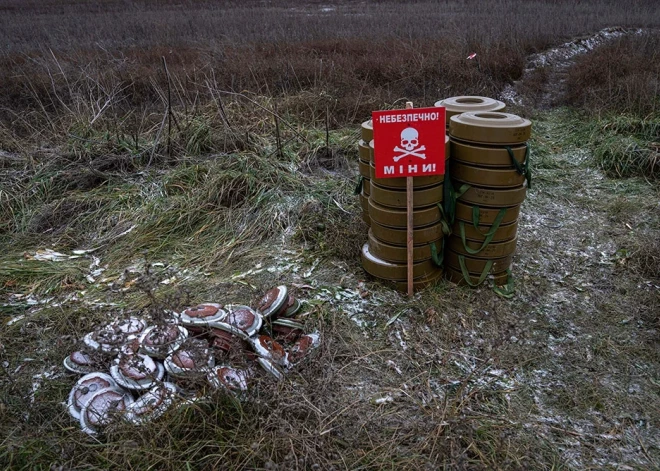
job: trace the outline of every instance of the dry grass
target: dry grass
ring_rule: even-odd
[[[6,469],[534,469],[655,469],[659,463],[657,234],[660,230],[657,185],[633,178],[610,180],[592,167],[600,167],[615,176],[648,173],[643,161],[595,153],[596,160],[580,157],[624,135],[648,144],[657,129],[657,107],[641,118],[635,104],[652,89],[643,81],[631,81],[631,94],[610,103],[631,114],[591,121],[560,111],[535,116],[535,188],[525,203],[514,269],[517,288],[515,299],[501,300],[488,289],[468,290],[444,282],[409,300],[366,278],[357,253],[367,234],[352,192],[357,172],[357,125],[371,110],[412,98],[419,107],[453,94],[497,94],[504,84],[520,77],[528,54],[605,26],[657,27],[659,14],[654,2],[474,2],[339,2],[332,11],[322,2],[199,2],[93,2],[3,0],[0,5],[0,242],[9,249],[0,256],[0,463]],[[85,437],[60,405],[75,380],[62,372],[61,361],[79,342],[79,337],[112,316],[135,314],[159,319],[163,311],[200,301],[253,302],[268,286],[296,283],[296,296],[306,301],[306,327],[322,332],[322,348],[278,384],[261,372],[243,401],[212,391],[205,402],[170,412],[148,429],[119,424],[98,441]],[[67,253],[76,248],[96,248],[92,254],[62,262],[39,262],[25,259],[38,248],[51,247]],[[637,69],[613,68],[605,85],[621,94],[623,80]],[[528,85],[530,94],[541,92],[546,78],[541,70]],[[94,256],[107,271],[90,282],[88,277]],[[638,46],[637,39],[613,45],[616,55]],[[571,72],[579,78],[590,58]],[[605,109],[585,98],[584,107]],[[168,84],[173,114],[167,114]],[[480,61],[464,61],[475,50]]]

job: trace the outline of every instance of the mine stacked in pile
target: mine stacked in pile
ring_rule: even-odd
[[[371,224],[368,208],[368,199],[370,194],[371,182],[370,167],[371,159],[369,143],[373,140],[373,130],[372,121],[368,120],[361,124],[361,138],[358,143],[359,157],[359,165],[360,181],[356,192],[359,196],[362,210],[362,218],[368,226]]]
[[[448,174],[453,189],[451,200],[445,207],[452,233],[447,240],[444,258],[445,273],[450,280],[476,287],[484,282],[489,275],[493,276],[495,285],[504,285],[509,278],[511,261],[516,248],[516,237],[520,207],[530,183],[528,141],[531,130],[531,122],[516,115],[494,111],[477,111],[453,115],[449,120],[452,160]]]
[[[377,278],[392,282],[397,289],[405,290],[407,286],[407,213],[406,178],[376,178],[376,171],[374,165],[374,140],[369,142],[370,149],[368,215],[370,226],[367,243],[363,246],[362,253],[363,266],[368,273]],[[442,275],[438,254],[442,255],[443,245],[442,214],[440,205],[443,201],[443,187],[444,175],[413,177],[413,288],[420,289],[433,283],[440,279]],[[449,138],[445,135],[446,151],[446,158],[449,158]]]

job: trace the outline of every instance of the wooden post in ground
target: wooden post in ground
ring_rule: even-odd
[[[407,290],[409,298],[413,296],[413,249],[414,245],[413,236],[413,177],[406,177],[407,215]],[[406,109],[413,109],[413,102],[406,102]]]

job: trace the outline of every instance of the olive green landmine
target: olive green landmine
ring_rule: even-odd
[[[362,264],[366,272],[377,278],[394,281],[407,281],[407,263],[400,264],[384,261],[370,252],[369,244],[365,243],[361,251]],[[432,274],[436,272],[438,267],[432,259],[414,263],[412,267],[413,273],[413,279],[419,279]]]
[[[391,208],[407,208],[407,191],[402,189],[396,190],[385,188],[375,183],[371,187],[370,198],[376,203]],[[434,186],[416,189],[413,192],[413,208],[417,208],[426,207],[443,202],[443,184],[439,184]]]
[[[518,221],[507,225],[499,225],[491,236],[492,225],[480,225],[475,228],[473,224],[465,221],[455,221],[455,222],[452,228],[452,233],[454,236],[463,237],[464,234],[465,239],[478,242],[483,242],[490,236],[491,242],[501,242],[510,240],[516,237],[518,226]]]
[[[458,197],[458,201],[470,205],[483,206],[491,208],[498,208],[509,207],[518,205],[524,201],[526,196],[526,184],[519,187],[507,189],[496,189],[474,186],[470,186]],[[457,181],[456,187],[460,187],[463,182]]]
[[[377,239],[371,230],[369,231],[368,240],[370,253],[376,257],[389,262],[407,264],[407,247],[388,244]],[[435,245],[436,253],[441,252],[442,248],[442,239],[438,239],[427,244],[421,245],[413,246],[413,262],[418,262],[430,259],[433,257],[432,246]]]
[[[362,177],[367,178],[371,178],[371,165],[361,160],[358,161],[359,169],[359,173]]]
[[[511,157],[508,151],[505,147],[492,145],[468,143],[459,140],[451,136],[450,145],[452,158],[452,162],[459,162],[482,167],[501,167],[514,168],[512,164]],[[520,165],[524,164],[526,160],[527,148],[527,144],[510,146],[511,152]]]
[[[373,124],[371,119],[366,121],[361,124],[361,139],[366,143],[368,143],[373,140]]]
[[[513,255],[511,254],[504,257],[491,259],[481,259],[472,257],[472,256],[459,254],[451,250],[446,250],[444,257],[444,263],[445,267],[449,267],[457,271],[462,272],[460,258],[463,257],[463,263],[468,273],[479,276],[481,275],[489,262],[493,262],[490,271],[492,273],[503,273],[509,268],[512,262]]]
[[[447,239],[446,248],[455,252],[461,255],[482,259],[496,259],[505,257],[513,254],[516,249],[517,238],[506,241],[494,243],[492,242],[484,246],[481,242],[466,240],[464,244],[462,239],[456,235],[452,235]]]
[[[503,145],[513,145],[526,142],[531,136],[531,122],[514,114],[495,112],[467,112],[450,118],[449,135],[455,138],[472,143],[479,143]]]
[[[482,207],[472,204],[467,204],[460,201],[456,202],[454,213],[454,219],[473,224],[476,219],[477,225],[492,225],[498,217],[500,211],[504,210],[504,215],[499,224],[503,225],[511,224],[517,221],[520,213],[520,203],[509,207],[505,206],[498,208]]]
[[[513,188],[518,187],[524,184],[526,178],[525,173],[521,174],[514,168],[509,169],[477,167],[459,162],[453,160],[450,172],[451,178],[462,183],[478,186],[492,188]]]
[[[416,292],[437,284],[442,278],[444,274],[443,269],[438,266],[432,273],[418,279],[413,280],[413,291]],[[383,280],[383,282],[386,286],[390,286],[400,292],[407,292],[407,281],[393,281]]]
[[[433,106],[440,107],[445,107],[446,113],[446,125],[449,126],[449,119],[453,116],[468,112],[504,111],[506,107],[504,102],[487,97],[479,96],[458,96],[447,98],[436,102]]]
[[[402,246],[407,246],[407,228],[394,228],[385,226],[376,222],[372,222],[371,229],[375,238],[387,244]],[[443,235],[442,225],[438,223],[427,226],[413,229],[413,245],[422,245],[427,244],[433,241],[442,240]],[[442,245],[437,245],[438,252],[442,250]]]
[[[369,201],[369,215],[372,221],[388,227],[401,228],[407,228],[407,210],[388,208],[374,202],[370,196]],[[413,210],[413,228],[419,228],[427,226],[440,222],[442,215],[438,205],[434,205],[428,207],[420,208]]]

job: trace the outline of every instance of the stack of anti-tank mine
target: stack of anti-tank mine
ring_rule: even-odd
[[[473,111],[452,115],[449,120],[452,160],[448,174],[452,188],[451,201],[446,206],[451,232],[447,240],[444,260],[447,277],[454,282],[476,286],[484,282],[489,275],[493,277],[495,285],[505,285],[510,277],[510,268],[517,241],[518,218],[530,181],[528,140],[531,132],[531,122],[518,116],[498,111]]]
[[[504,112],[505,103],[491,98],[475,96],[457,96],[438,101],[434,105],[445,107],[448,132],[446,152],[446,175],[414,177],[413,207],[414,245],[414,288],[418,289],[435,283],[442,275],[442,264],[447,278],[457,283],[478,286],[490,277],[496,286],[509,282],[511,261],[516,248],[516,238],[520,208],[530,184],[528,140],[531,132],[531,123],[527,120]],[[370,227],[367,243],[363,246],[362,260],[365,270],[376,278],[392,282],[397,289],[405,290],[407,277],[406,178],[377,179],[375,175],[373,130],[371,120],[362,124],[359,152],[360,184],[358,188],[363,219]]]
[[[362,188],[360,196],[364,219],[370,227],[368,239],[362,250],[362,263],[366,271],[373,276],[391,283],[398,289],[405,290],[407,277],[407,215],[406,178],[376,178],[374,163],[374,144],[371,120],[362,124],[362,139],[359,143],[360,169]],[[442,276],[441,260],[443,247],[442,212],[440,206],[443,201],[443,187],[444,175],[413,177],[413,288],[419,289],[434,283]],[[446,158],[449,158],[449,137],[445,135],[446,149]]]

